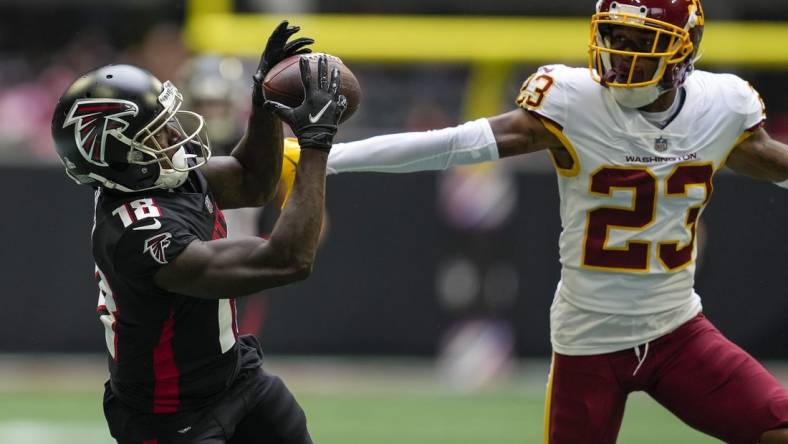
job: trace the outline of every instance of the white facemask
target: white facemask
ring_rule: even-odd
[[[662,88],[658,85],[651,85],[637,88],[609,88],[609,90],[618,104],[626,108],[637,109],[649,105],[658,99],[664,92]]]
[[[182,185],[188,179],[188,171],[184,170],[189,166],[187,160],[188,156],[184,147],[182,147],[172,155],[172,162],[173,166],[184,171],[178,171],[176,169],[160,168],[160,174],[155,184],[157,187],[167,189],[173,189]]]

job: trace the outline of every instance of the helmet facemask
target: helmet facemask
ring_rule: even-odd
[[[195,112],[180,109],[183,102],[182,95],[172,83],[168,81],[163,84],[163,89],[157,100],[164,108],[151,122],[137,132],[131,140],[126,141],[131,148],[128,154],[128,163],[140,165],[158,164],[160,175],[153,188],[176,188],[185,182],[189,171],[201,167],[209,160],[211,153],[204,118]],[[157,136],[162,134],[169,141],[165,144],[161,143]],[[177,137],[171,138],[172,133]]]
[[[650,104],[662,94],[681,85],[688,70],[694,60],[689,58],[695,53],[696,47],[691,30],[703,20],[693,11],[685,28],[660,20],[648,17],[649,9],[645,6],[630,5],[612,2],[607,12],[599,10],[592,18],[589,48],[589,64],[594,80],[609,88],[618,102],[625,106],[636,108]],[[677,67],[685,68],[678,71]]]

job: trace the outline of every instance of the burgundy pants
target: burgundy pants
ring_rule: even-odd
[[[788,426],[788,391],[759,362],[723,336],[701,313],[674,331],[639,348],[637,355],[634,349],[601,355],[573,356],[554,354],[547,394],[545,420],[545,444],[615,444],[621,423],[628,394],[635,391],[644,391],[688,425],[702,432],[731,444],[755,444],[765,431]]]

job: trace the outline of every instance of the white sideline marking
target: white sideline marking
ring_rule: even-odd
[[[104,444],[113,442],[105,425],[100,423],[53,423],[29,421],[0,421],[0,443],[17,444],[71,444],[75,443],[86,444]]]

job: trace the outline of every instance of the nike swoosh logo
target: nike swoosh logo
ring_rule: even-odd
[[[132,229],[134,230],[158,230],[162,226],[161,222],[157,219],[154,218],[154,222],[151,224],[144,226],[136,227]]]
[[[325,105],[318,113],[318,114],[314,116],[310,113],[308,116],[310,122],[314,124],[315,123],[321,118],[324,113],[328,108],[330,106],[331,102],[330,101],[325,104]]]
[[[182,429],[176,431],[180,434],[184,434],[191,430],[192,428],[193,427],[189,426]]]

